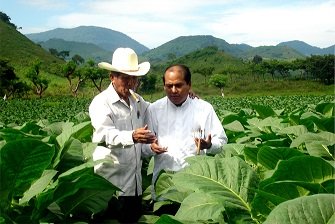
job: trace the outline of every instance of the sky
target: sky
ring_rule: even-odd
[[[324,48],[335,44],[335,0],[196,0],[59,0],[0,0],[0,11],[8,15],[17,27],[23,27],[19,31],[24,34],[35,33],[46,31],[58,28],[72,28],[80,26],[96,26],[108,28],[123,33],[147,47],[153,49],[169,41],[181,36],[202,35],[210,35],[224,40],[231,44],[247,44],[254,47],[276,45],[284,41],[300,40],[317,47]]]

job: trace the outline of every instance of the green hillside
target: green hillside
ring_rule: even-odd
[[[270,46],[252,47],[248,45],[244,44],[229,44],[224,40],[208,35],[199,35],[197,36],[185,36],[179,37],[164,44],[156,48],[142,54],[142,56],[148,60],[155,62],[159,62],[179,57],[194,51],[207,47],[214,46],[223,51],[235,57],[240,58],[247,60],[251,60],[255,55],[258,55],[265,59],[291,60],[298,58],[302,58],[305,56],[292,48],[285,46]]]
[[[198,35],[196,36],[182,36],[168,42],[156,48],[142,54],[142,56],[151,61],[160,61],[167,60],[179,57],[200,49],[211,46],[216,46],[217,48],[233,55],[243,51],[239,48],[230,44],[223,40],[209,35]]]
[[[310,55],[317,55],[334,54],[335,46],[335,45],[330,46],[326,48],[321,48],[313,46],[310,45],[302,41],[296,40],[292,41],[289,41],[280,43],[276,46],[287,46],[307,56]]]
[[[59,28],[44,32],[39,33],[27,34],[26,36],[30,39],[36,42],[46,41],[53,38],[62,39],[68,41],[74,41],[84,43],[90,43],[94,44],[107,51],[113,52],[116,48],[121,47],[129,47],[133,49],[138,53],[141,53],[150,49],[128,36],[120,32],[105,28],[93,26],[78,26],[80,27],[66,29],[64,28]]]
[[[61,63],[61,60],[53,56],[42,48],[34,43],[25,36],[12,27],[0,20],[0,57],[9,60],[11,65],[15,67],[24,67],[29,65],[33,59],[39,59],[42,63],[44,65],[48,66],[55,63]]]
[[[287,46],[262,46],[254,48],[253,48],[246,51],[241,54],[239,54],[239,57],[250,60],[256,55],[260,56],[264,59],[269,59],[288,60],[299,59],[304,58],[304,55],[303,55],[297,51]]]
[[[69,51],[69,57],[72,58],[75,54],[79,55],[85,59],[87,61],[88,59],[92,59],[95,61],[111,61],[112,57],[112,52],[103,49],[94,44],[90,43],[84,43],[72,41],[66,41],[62,39],[49,39],[48,41],[38,43],[47,51],[51,48],[55,48],[58,52],[63,51]]]

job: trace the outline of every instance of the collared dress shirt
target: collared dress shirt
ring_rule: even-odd
[[[95,172],[102,176],[121,189],[123,191],[118,193],[119,196],[129,196],[142,195],[142,185],[141,168],[142,164],[141,155],[141,144],[133,142],[132,136],[133,130],[144,126],[144,115],[149,104],[142,99],[139,95],[140,102],[136,102],[133,98],[129,97],[130,106],[126,102],[119,97],[111,83],[108,88],[96,96],[92,101],[89,107],[89,113],[94,131],[92,141],[96,143],[101,143],[95,150],[93,154],[93,161],[109,158],[115,161],[100,163],[94,167]]]
[[[222,146],[227,143],[228,139],[222,125],[215,112],[211,104],[203,100],[197,98],[193,99],[187,98],[185,102],[180,106],[174,105],[166,96],[150,105],[148,111],[148,116],[146,120],[150,129],[157,135],[159,144],[163,147],[167,147],[167,152],[154,155],[154,160],[153,183],[154,183],[161,170],[174,171],[178,171],[187,165],[186,158],[197,154],[197,148],[194,139],[196,137],[206,138],[210,133],[212,138],[212,144],[211,148],[201,151],[201,154],[209,153],[214,154],[218,153],[222,150]],[[144,155],[150,155],[150,145],[145,145]]]

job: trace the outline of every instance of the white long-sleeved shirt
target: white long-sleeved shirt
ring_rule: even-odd
[[[167,152],[160,154],[154,155],[154,160],[153,183],[155,182],[158,175],[161,170],[178,171],[187,165],[185,158],[196,155],[197,152],[194,138],[199,137],[206,138],[210,133],[212,138],[212,145],[210,149],[200,151],[202,154],[207,153],[215,154],[220,152],[222,150],[222,146],[227,143],[228,140],[222,125],[215,112],[211,104],[203,100],[197,98],[193,99],[188,98],[182,105],[178,107],[171,102],[167,96],[150,105],[148,111],[148,116],[146,119],[150,130],[154,131],[158,139],[159,146],[167,147]],[[144,155],[150,155],[150,150],[151,150],[149,145],[145,145]]]
[[[103,146],[98,146],[93,153],[93,161],[106,158],[111,158],[115,162],[105,163],[101,163],[94,167],[95,172],[108,180],[124,192],[119,192],[119,196],[134,196],[136,191],[138,195],[142,195],[142,185],[141,168],[142,164],[141,155],[141,144],[134,144],[132,137],[133,130],[144,126],[144,115],[149,104],[142,99],[139,95],[140,102],[137,103],[133,98],[129,98],[130,105],[128,106],[126,102],[120,98],[111,84],[108,88],[96,96],[92,101],[89,107],[89,113],[94,131],[92,141],[98,143],[102,143]]]

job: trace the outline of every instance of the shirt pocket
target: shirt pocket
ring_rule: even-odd
[[[115,123],[116,129],[120,130],[121,131],[128,130],[132,130],[132,125],[131,118],[130,116],[126,116],[124,117],[120,117],[116,119]]]

